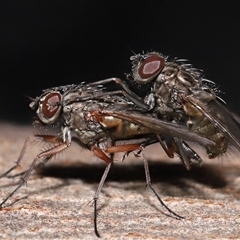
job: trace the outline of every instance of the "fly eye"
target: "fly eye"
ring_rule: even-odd
[[[55,104],[61,101],[61,95],[58,93],[49,93],[45,98],[42,104],[42,111],[43,115],[47,118],[50,118],[54,116],[58,110],[60,106]]]
[[[163,69],[165,62],[165,58],[157,54],[155,54],[148,57],[141,63],[139,68],[137,69],[137,73],[135,73],[135,80],[140,83],[146,83],[150,81],[159,74],[162,69]],[[139,77],[136,77],[137,76]]]
[[[62,95],[58,92],[52,92],[47,94],[40,98],[39,105],[37,112],[37,114],[40,120],[45,123],[48,124],[52,123],[56,120],[60,113],[61,109],[61,105],[57,104],[61,101],[62,97]]]

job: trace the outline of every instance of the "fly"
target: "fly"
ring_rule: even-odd
[[[43,90],[41,95],[32,100],[30,104],[30,108],[36,111],[37,119],[34,123],[35,126],[59,126],[59,135],[55,135],[35,134],[34,137],[39,138],[50,144],[55,144],[44,151],[40,152],[34,159],[28,170],[24,172],[19,184],[0,204],[1,208],[15,192],[27,182],[33,170],[40,165],[45,164],[54,156],[71,146],[72,138],[76,136],[82,147],[90,150],[100,159],[106,163],[106,167],[94,196],[94,229],[97,236],[99,237],[97,226],[97,201],[109,171],[113,163],[113,154],[119,152],[126,154],[136,150],[140,153],[142,153],[145,171],[146,181],[147,185],[151,190],[165,209],[178,218],[182,218],[166,206],[152,186],[148,167],[148,163],[143,151],[145,146],[150,145],[159,141],[159,136],[164,135],[189,141],[194,141],[206,146],[213,144],[211,141],[190,130],[186,127],[173,122],[166,121],[153,117],[152,113],[143,114],[130,95],[124,96],[123,91],[103,91],[102,85],[99,82],[94,84],[86,84],[70,85]],[[15,165],[0,176],[1,177],[6,176],[18,166],[22,160],[28,143],[31,138],[30,136],[25,142],[19,157]],[[185,143],[179,141],[179,145],[185,150],[190,149]],[[192,158],[198,161],[196,156]],[[120,145],[119,142],[124,143]]]

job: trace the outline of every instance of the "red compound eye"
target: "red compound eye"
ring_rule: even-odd
[[[151,78],[149,77],[155,76],[163,69],[165,62],[165,58],[159,55],[155,54],[145,59],[142,63],[138,70],[138,73],[141,78],[144,79]]]
[[[54,104],[61,101],[61,94],[56,92],[52,92],[54,93],[49,93],[45,98],[42,104],[42,112],[44,116],[44,117],[48,118],[52,118],[56,113],[58,110],[60,106]]]

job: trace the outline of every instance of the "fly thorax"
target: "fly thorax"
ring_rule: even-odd
[[[87,145],[95,139],[97,140],[97,139],[101,138],[104,133],[97,133],[94,131],[87,130],[81,129],[75,129],[75,131],[79,140],[82,144]]]

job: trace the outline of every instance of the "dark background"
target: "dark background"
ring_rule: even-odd
[[[119,77],[124,78],[124,73],[129,71],[130,63],[129,58],[132,54],[131,49],[135,52],[155,50],[172,57],[188,58],[195,67],[203,69],[207,78],[216,82],[225,93],[223,97],[236,112],[240,112],[239,104],[240,46],[240,9],[238,1],[139,1],[11,1],[0,1],[0,79],[1,83],[0,102],[0,120],[11,121],[22,123],[30,123],[33,114],[28,106],[29,101],[25,96],[35,97],[40,94],[42,89],[84,81],[94,81],[110,77]]]

